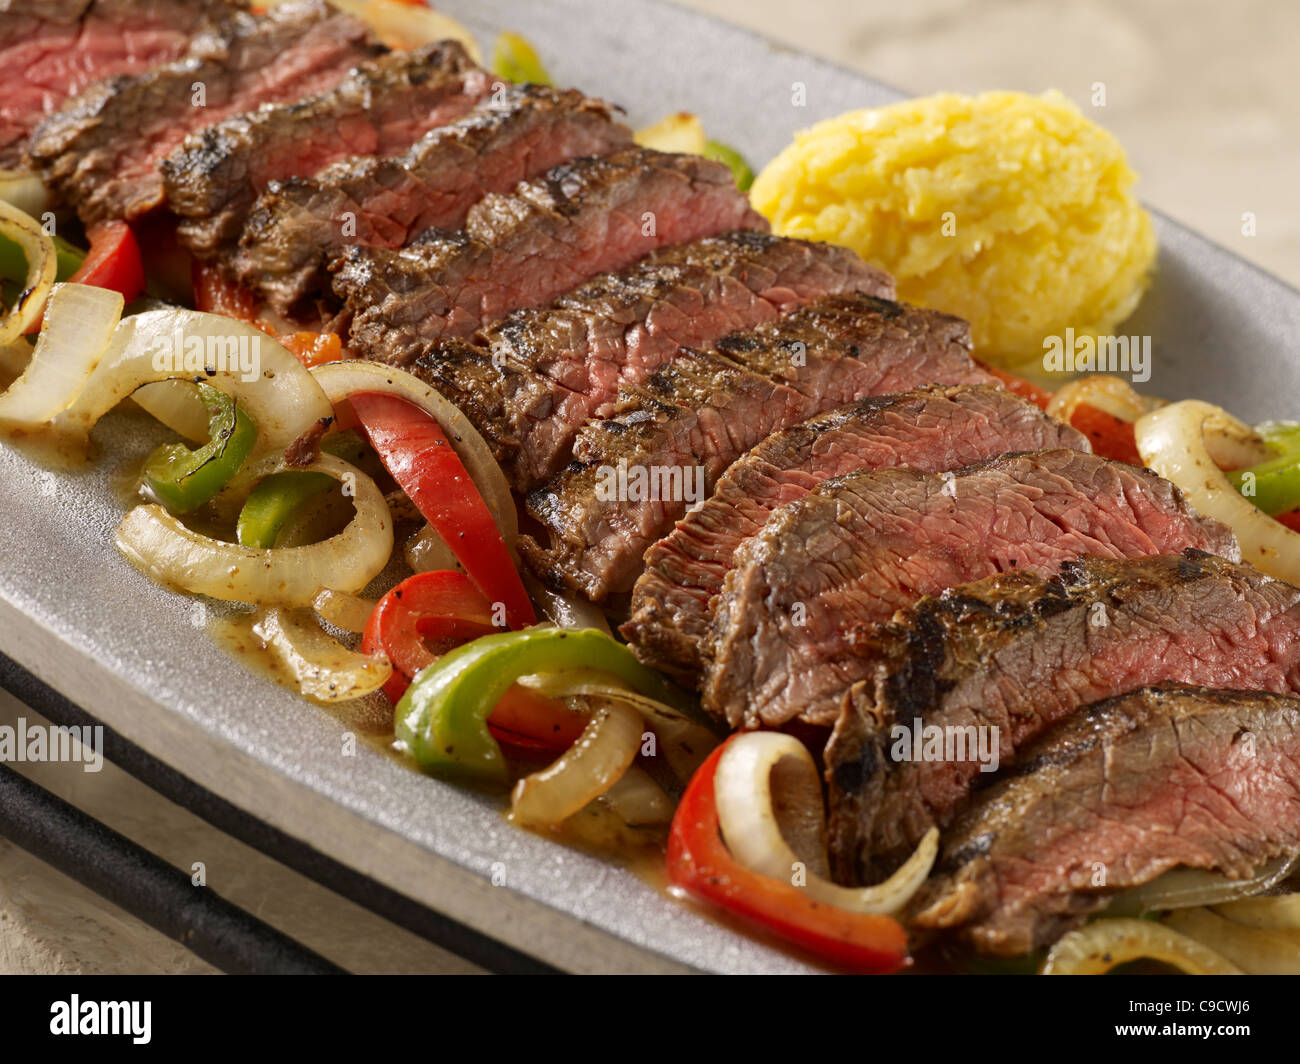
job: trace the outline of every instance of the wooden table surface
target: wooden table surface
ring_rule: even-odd
[[[1292,283],[1300,286],[1300,215],[1293,198],[1300,183],[1300,85],[1291,48],[1300,37],[1300,5],[1258,0],[1229,4],[1200,0],[1055,0],[1048,2],[919,0],[903,3],[868,0],[685,0],[690,5],[870,74],[909,92],[1061,89],[1119,136],[1141,176],[1141,198]],[[358,971],[469,971],[472,967],[349,903],[209,827],[107,763],[100,774],[86,774],[77,765],[19,766],[20,770],[181,868],[203,858],[213,889],[337,962]],[[212,970],[186,950],[0,839],[0,973],[206,972]],[[0,724],[35,715],[0,692]],[[1255,214],[1256,236],[1242,235],[1242,213]],[[1097,83],[1105,85],[1106,107],[1090,105]]]

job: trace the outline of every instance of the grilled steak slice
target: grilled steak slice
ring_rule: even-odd
[[[672,155],[635,147],[607,156],[586,157],[556,166],[539,179],[521,184],[511,195],[489,194],[469,211],[465,230],[453,234],[435,230],[401,250],[350,247],[334,266],[334,289],[353,312],[351,331],[353,343],[367,348],[380,342],[403,344],[468,335],[516,309],[541,306],[601,272],[622,269],[661,246],[689,241],[737,228],[766,229],[767,222],[751,208],[725,165],[696,156]]]
[[[680,357],[653,373],[643,385],[621,384],[614,419],[584,426],[574,444],[575,463],[529,497],[530,510],[550,534],[550,549],[540,550],[528,539],[524,544],[531,565],[596,600],[632,590],[644,554],[700,496],[660,491],[659,479],[691,479],[697,469],[707,491],[732,462],[772,433],[822,411],[896,386],[993,380],[968,357],[965,324],[958,319],[863,296],[831,296],[748,332],[724,338],[717,346],[750,368],[743,370],[715,358],[701,363],[700,356]],[[632,471],[632,487],[645,478],[650,493],[643,498],[599,490],[615,467]]]
[[[113,75],[139,73],[185,54],[195,31],[232,14],[236,7],[224,0],[0,0],[0,169],[21,169],[28,137],[41,120],[96,79]]]
[[[349,159],[312,176],[278,182],[260,198],[249,219],[233,269],[245,284],[259,290],[283,312],[329,288],[326,264],[347,246],[398,248],[429,228],[460,229],[472,206],[488,193],[505,193],[561,163],[580,156],[606,154],[631,145],[632,133],[623,125],[612,121],[610,107],[579,92],[532,85],[498,87],[459,121],[425,135],[400,157]]]
[[[86,224],[112,218],[135,218],[163,204],[164,193],[159,163],[191,133],[262,104],[296,99],[335,86],[351,68],[383,51],[360,22],[316,0],[276,7],[263,17],[238,13],[215,30],[196,37],[186,57],[139,76],[120,75],[96,83],[42,123],[32,136],[29,152],[53,188],[74,205]]]
[[[491,76],[472,62],[459,42],[444,41],[409,52],[390,53],[355,68],[337,86],[298,102],[275,104],[226,119],[192,135],[161,164],[168,205],[183,220],[177,232],[182,244],[202,259],[210,259],[236,242],[253,202],[273,180],[315,173],[332,163],[355,155],[391,155],[404,151],[430,130],[460,117],[491,90]]]
[[[832,860],[837,875],[847,882],[871,880],[906,856],[931,824],[949,825],[963,808],[980,766],[968,761],[895,760],[890,730],[897,724],[946,727],[981,726],[996,730],[999,759],[1014,762],[1021,748],[1078,707],[1150,684],[1175,682],[1300,694],[1300,590],[1245,566],[1189,550],[1184,555],[1124,561],[1090,558],[1064,564],[1055,576],[1008,572],[919,601],[857,648],[870,667],[850,693],[827,748]]]
[[[950,473],[933,474],[907,469],[861,472],[827,480],[802,499],[774,511],[761,532],[741,545],[722,592],[714,601],[703,696],[704,706],[733,726],[778,725],[798,716],[813,724],[833,724],[846,690],[869,674],[871,659],[854,648],[878,624],[923,595],[1014,568],[1049,574],[1063,561],[1085,554],[1116,558],[1176,552],[1190,546],[1239,558],[1235,538],[1227,528],[1190,510],[1175,487],[1152,472],[1074,450],[1059,449],[997,458]]]
[[[883,469],[904,466],[933,473],[950,470],[1008,452],[1068,447],[1088,452],[1088,440],[1074,429],[1044,415],[1039,408],[997,387],[929,388],[865,399],[769,437],[727,469],[707,500],[687,513],[672,532],[645,554],[646,569],[634,588],[631,617],[621,630],[643,662],[669,672],[681,682],[696,687],[703,661],[699,650],[709,630],[711,598],[720,592],[740,545],[760,531],[774,510],[804,496],[825,480],[864,469]],[[939,357],[904,357],[892,346],[873,358],[864,351],[863,362],[883,368],[881,386],[890,390],[925,380],[961,379],[963,369],[955,359]]]
[[[622,274],[604,275],[557,300],[549,309],[515,313],[483,332],[482,366],[470,372],[467,351],[458,347],[450,360],[431,349],[416,362],[416,373],[458,395],[477,391],[479,410],[500,412],[476,426],[496,443],[507,462],[507,473],[518,490],[530,490],[554,476],[571,458],[573,439],[587,419],[612,415],[620,383],[639,384],[672,358],[679,347],[705,347],[729,333],[747,329],[829,293],[862,292],[885,299],[893,296],[892,281],[844,248],[750,231],[739,231],[661,250]],[[498,380],[497,395],[482,395],[494,376]]]
[[[921,926],[954,928],[983,952],[1014,956],[1048,943],[1107,905],[1116,891],[1146,883],[1176,866],[1203,868],[1242,878],[1274,857],[1300,853],[1300,699],[1274,694],[1167,685],[1142,689],[1083,708],[1024,749],[1017,764],[995,784],[978,795],[946,835],[938,870],[913,902]],[[1105,887],[1096,887],[1098,868],[1105,869]]]

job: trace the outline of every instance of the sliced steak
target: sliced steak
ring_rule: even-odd
[[[435,229],[404,249],[349,247],[334,266],[334,289],[352,312],[352,343],[365,347],[378,342],[406,344],[467,335],[517,309],[541,306],[602,272],[622,269],[660,247],[690,241],[736,228],[766,229],[768,223],[751,208],[725,165],[696,156],[665,154],[635,146],[608,156],[583,157],[557,166],[538,179],[521,184],[509,195],[490,193],[470,210],[464,230],[451,234]]]
[[[475,65],[458,42],[444,41],[409,52],[390,53],[357,67],[333,88],[298,102],[274,104],[233,116],[193,134],[161,164],[168,206],[183,219],[177,233],[183,245],[200,258],[211,259],[237,241],[254,201],[274,180],[315,173],[332,163],[354,156],[391,155],[404,151],[428,131],[459,118],[491,90],[492,76]]]
[[[1137,690],[1081,709],[1020,752],[1019,762],[994,785],[980,793],[947,834],[937,871],[913,902],[920,926],[956,929],[981,951],[1003,955],[1022,954],[1049,943],[1107,905],[1116,892],[1148,882],[1174,867],[1201,868],[1243,878],[1274,857],[1300,853],[1300,699],[1267,693],[1168,685]]]
[[[688,354],[661,367],[641,385],[621,384],[614,418],[589,424],[580,431],[572,448],[576,461],[529,498],[529,509],[550,534],[550,548],[540,551],[530,539],[523,544],[533,568],[601,602],[610,594],[628,592],[640,572],[642,556],[700,496],[672,490],[669,481],[691,480],[697,470],[707,492],[730,464],[770,434],[827,409],[903,385],[994,381],[968,356],[968,335],[961,320],[864,296],[830,296],[752,331],[723,338],[716,346],[742,363]],[[619,472],[618,492],[605,491],[611,470],[631,471],[632,481]],[[649,493],[643,496],[635,487],[644,479]]]
[[[1118,561],[1091,557],[1062,565],[1058,574],[1006,573],[920,600],[857,647],[868,668],[849,694],[827,749],[832,864],[842,882],[871,881],[903,858],[931,825],[948,826],[965,806],[980,766],[968,760],[911,760],[893,727],[986,728],[997,740],[1001,763],[1015,762],[1022,747],[1081,706],[1152,684],[1172,682],[1300,694],[1300,590],[1243,565],[1189,550],[1183,555]]]
[[[24,163],[24,153],[30,133],[48,115],[100,77],[139,73],[184,55],[195,32],[234,13],[236,5],[220,0],[0,0],[0,169],[20,169]]]
[[[498,86],[461,119],[426,135],[401,156],[349,159],[314,175],[275,183],[258,201],[249,218],[233,268],[243,283],[260,291],[283,313],[330,288],[326,265],[347,246],[401,248],[428,228],[459,229],[465,224],[470,208],[488,193],[505,193],[564,162],[581,156],[606,154],[631,145],[633,135],[624,125],[612,121],[610,107],[579,92],[533,85]]]
[[[416,373],[458,395],[477,392],[476,407],[489,416],[476,425],[499,447],[515,487],[525,492],[547,481],[571,460],[573,439],[588,419],[612,415],[621,383],[640,384],[675,355],[679,347],[706,347],[724,335],[750,328],[827,294],[861,292],[881,298],[893,297],[892,280],[844,248],[750,231],[739,231],[660,250],[624,273],[604,275],[564,296],[547,309],[515,313],[481,333],[480,365],[471,369],[473,353],[458,345],[449,359],[431,348],[416,362]],[[495,394],[484,393],[495,377]]]
[[[159,164],[191,133],[259,105],[297,99],[324,90],[338,83],[351,68],[383,51],[360,22],[318,0],[278,6],[262,17],[239,13],[215,30],[198,35],[186,57],[139,76],[121,75],[97,82],[39,125],[30,142],[30,155],[43,170],[48,184],[73,205],[87,225],[109,218],[135,218],[163,204],[164,193]]]
[[[704,706],[734,726],[779,725],[798,716],[816,725],[834,723],[846,690],[869,674],[872,660],[854,649],[880,623],[921,596],[1014,568],[1050,574],[1063,561],[1086,554],[1114,558],[1170,553],[1191,547],[1239,557],[1234,536],[1227,528],[1192,511],[1172,484],[1149,471],[1075,450],[1060,449],[1006,456],[940,474],[904,469],[860,472],[826,480],[808,495],[773,512],[761,532],[741,545],[721,593],[714,601],[703,696]]]
[[[1086,438],[1074,429],[1044,415],[1038,407],[997,387],[929,388],[865,399],[769,437],[727,469],[705,502],[688,512],[668,536],[652,546],[645,556],[645,571],[635,585],[631,617],[621,630],[641,660],[697,687],[702,643],[709,631],[711,599],[720,592],[742,543],[759,532],[775,509],[801,498],[827,479],[861,470],[908,467],[929,472],[951,470],[1008,452],[1066,447],[1090,451]],[[899,349],[889,346],[875,358],[862,355],[867,364],[887,367],[884,388],[925,380],[961,379],[962,369],[956,359],[898,358]]]

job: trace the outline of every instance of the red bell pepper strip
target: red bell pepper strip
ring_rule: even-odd
[[[733,858],[721,837],[715,797],[715,773],[727,742],[711,753],[692,778],[674,816],[668,841],[667,870],[670,881],[693,895],[718,906],[749,923],[774,933],[842,969],[881,974],[895,971],[907,964],[907,933],[897,921],[887,916],[856,913],[819,902],[792,884],[751,872]]]
[[[267,331],[257,316],[258,298],[252,291],[226,278],[214,264],[194,260],[192,274],[195,308],[203,312],[220,314],[246,323]]]
[[[397,585],[379,601],[368,622],[361,642],[361,653],[386,655],[395,670],[382,689],[396,705],[415,675],[437,659],[425,640],[456,645],[502,629],[493,626],[491,605],[463,573],[449,570],[418,573]],[[513,684],[493,711],[489,726],[500,741],[547,750],[566,750],[581,734],[586,722],[566,707]]]
[[[82,264],[69,280],[73,282],[111,290],[121,293],[126,304],[131,304],[145,289],[145,274],[139,245],[130,227],[126,222],[118,220],[101,223],[90,228],[87,234],[91,248]]]
[[[1026,379],[1002,369],[976,360],[979,366],[1003,383],[1007,390],[1028,400],[1042,409],[1046,408],[1052,397],[1052,392]]]
[[[339,361],[343,358],[341,337],[334,333],[300,332],[279,337],[279,342],[299,359],[301,363],[308,368],[330,362]]]
[[[426,413],[403,399],[379,393],[356,393],[349,401],[378,456],[394,479],[446,543],[474,583],[490,602],[503,603],[506,626],[518,629],[535,623],[536,615],[500,531],[480,493],[438,423]]]
[[[1274,519],[1293,531],[1300,532],[1300,510],[1277,515]]]
[[[1070,424],[1090,439],[1094,453],[1101,457],[1120,461],[1140,466],[1144,464],[1136,443],[1134,424],[1086,403],[1079,403],[1074,409],[1070,417]]]

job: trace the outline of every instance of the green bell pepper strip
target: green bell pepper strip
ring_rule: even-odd
[[[252,450],[257,438],[257,428],[231,397],[212,386],[200,383],[198,389],[209,415],[210,442],[192,450],[179,443],[164,444],[153,451],[146,460],[142,473],[143,480],[156,500],[175,513],[190,512],[213,498],[236,474]]]
[[[531,44],[519,34],[504,31],[495,40],[492,67],[492,72],[514,83],[531,83],[541,85],[553,85],[552,79]]]
[[[1248,468],[1230,472],[1226,475],[1240,493],[1266,514],[1275,516],[1300,507],[1300,424],[1288,423],[1274,423],[1260,426],[1259,430],[1266,443],[1279,453],[1277,457]]]
[[[595,629],[567,629],[538,627],[484,636],[455,649],[422,670],[400,700],[395,711],[396,736],[401,747],[411,754],[421,769],[435,775],[500,785],[508,781],[502,750],[487,728],[487,718],[506,692],[520,676],[573,669],[595,669],[612,675],[641,693],[696,718],[688,699],[657,673],[640,663],[628,648]]]
[[[0,235],[0,278],[20,283],[25,279],[28,265],[26,257],[21,247],[14,241],[7,237]],[[85,260],[87,253],[57,235],[51,237],[56,253],[57,265],[56,282],[66,282],[75,274]]]
[[[739,191],[747,191],[751,186],[755,177],[753,170],[743,156],[733,148],[718,141],[708,140],[705,147],[704,157],[724,163],[731,169]]]
[[[267,549],[272,548],[285,524],[303,502],[333,487],[336,482],[334,478],[324,473],[312,471],[286,471],[269,475],[260,480],[250,493],[238,517],[236,528],[237,542],[243,546]]]

